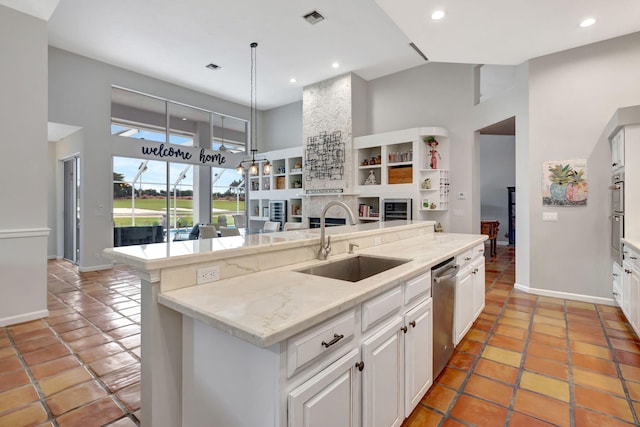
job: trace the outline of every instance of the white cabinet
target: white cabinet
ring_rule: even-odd
[[[460,342],[471,327],[474,321],[483,310],[485,303],[485,274],[484,243],[462,253],[456,258],[456,262],[460,268],[460,272],[456,275],[456,281],[454,317],[454,344],[456,345]]]
[[[360,397],[360,374],[356,365],[359,361],[360,355],[357,349],[353,350],[289,393],[288,398],[288,427],[324,427],[328,426],[353,427],[359,425]]]
[[[473,295],[473,319],[477,318],[485,307],[485,261],[484,257],[479,257],[473,261],[472,265]]]
[[[621,298],[622,300],[621,308],[636,333],[640,335],[640,251],[624,242],[623,245],[623,253]]]
[[[615,301],[621,309],[623,305],[622,280],[623,282],[623,271],[619,264],[615,260],[612,264],[613,291],[612,291]]]
[[[631,264],[625,261],[623,264],[623,278],[622,285],[623,301],[622,309],[629,322],[638,335],[640,325],[640,305],[639,301],[640,281],[640,272],[634,268],[633,268]]]
[[[403,359],[403,318],[395,317],[362,343],[362,352],[364,367],[362,374],[363,403],[362,414],[362,425],[366,427],[385,427],[400,426],[404,420],[403,393],[402,387],[404,366]]]
[[[286,222],[303,222],[302,197],[304,180],[303,175],[304,167],[303,162],[302,147],[291,148],[267,152],[262,155],[269,160],[271,167],[271,172],[266,174],[261,162],[257,175],[249,176],[249,214],[251,220],[260,221],[269,221],[269,200],[289,200],[286,216]]]
[[[427,220],[439,220],[447,229],[448,223],[446,214],[449,207],[449,185],[448,160],[449,143],[448,130],[437,127],[423,127],[363,136],[354,138],[354,157],[356,162],[354,178],[359,195],[358,204],[362,206],[358,215],[361,222],[374,221],[379,220],[380,200],[387,199],[409,198],[413,199],[412,219]],[[432,167],[431,146],[424,140],[433,136],[437,142],[435,157],[437,162],[436,167]],[[427,186],[424,181],[428,178],[429,188],[422,188]]]
[[[455,332],[454,335],[454,345],[458,344],[469,330],[473,322],[473,286],[472,267],[470,266],[462,270],[456,277],[454,317]]]
[[[624,159],[625,157],[625,135],[624,128],[621,128],[611,139],[611,164],[612,170],[616,170],[622,167],[624,167],[625,163]]]
[[[433,380],[432,376],[433,332],[433,323],[432,300],[430,297],[405,314],[405,325],[407,332],[404,337],[405,394],[404,415],[408,417],[431,385]]]

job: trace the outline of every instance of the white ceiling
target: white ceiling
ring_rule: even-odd
[[[315,0],[60,0],[49,21],[49,41],[50,45],[248,106],[250,94],[250,42],[257,41],[258,108],[266,109],[300,100],[304,86],[347,72],[354,72],[368,80],[423,64],[424,60],[408,45],[412,40],[432,61],[489,64],[518,64],[535,57],[634,32],[640,31],[640,0],[581,0],[577,1],[535,0]],[[55,4],[59,0],[0,0],[0,4],[18,8],[17,4]],[[313,26],[304,21],[300,16],[315,9],[328,18]],[[588,29],[577,28],[579,21],[591,15],[599,21]],[[435,22],[428,17],[439,6],[448,13],[443,20]],[[212,62],[224,67],[217,71],[208,70],[204,66]],[[332,61],[340,62],[340,69],[331,68]],[[288,81],[291,77],[298,79],[294,85]]]

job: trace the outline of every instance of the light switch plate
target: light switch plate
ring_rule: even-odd
[[[556,212],[543,212],[543,221],[550,222],[557,222],[558,220],[558,213]]]

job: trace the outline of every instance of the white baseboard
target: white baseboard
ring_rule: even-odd
[[[3,318],[0,318],[0,327],[8,326],[26,322],[33,320],[44,318],[49,316],[49,310],[41,310],[37,311]]]
[[[596,297],[587,295],[578,294],[563,292],[535,288],[531,288],[527,286],[515,283],[514,288],[520,291],[532,294],[551,297],[578,301],[612,306],[616,306],[615,300],[611,298]]]
[[[78,271],[81,272],[88,272],[104,270],[112,269],[113,268],[113,264],[106,264],[108,265],[104,265],[85,267],[78,267]]]

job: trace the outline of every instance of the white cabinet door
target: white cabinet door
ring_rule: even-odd
[[[472,268],[468,267],[456,276],[455,304],[454,317],[455,332],[454,335],[454,345],[458,344],[471,327],[473,320],[473,278],[471,273]]]
[[[629,322],[633,324],[632,315],[632,305],[631,282],[631,275],[632,271],[629,264],[625,261],[623,264],[622,291],[622,310]],[[633,305],[638,305],[634,300]]]
[[[362,378],[363,399],[362,404],[362,426],[367,427],[383,427],[400,426],[404,419],[403,400],[403,321],[402,317],[395,317],[362,343],[362,349],[364,366]],[[333,426],[333,423],[325,423],[324,426]]]
[[[622,280],[623,303],[622,308],[627,319],[637,334],[640,329],[640,273],[632,267],[630,263],[625,260],[623,263],[623,282]]]
[[[433,367],[432,358],[433,341],[432,343],[433,324],[432,299],[429,298],[405,314],[405,324],[407,331],[404,337],[405,369],[405,416],[408,417],[417,405],[432,383],[432,371]]]
[[[622,299],[622,289],[623,271],[621,267],[615,262],[613,262],[612,265],[613,289],[613,295],[616,302],[621,309],[623,304]]]
[[[612,169],[617,169],[624,166],[625,152],[625,139],[624,128],[621,128],[611,140],[611,149]]]
[[[360,401],[360,373],[355,365],[360,361],[360,354],[358,348],[353,350],[289,393],[288,398],[288,427],[324,427],[328,426],[347,427],[355,427],[359,425]]]
[[[483,256],[474,261],[472,266],[473,280],[473,320],[475,320],[480,314],[484,308],[485,304],[485,260]]]

